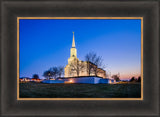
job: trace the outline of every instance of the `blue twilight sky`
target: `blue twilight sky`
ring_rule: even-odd
[[[104,19],[100,20],[100,19],[93,20],[81,19],[83,20],[73,19],[74,20],[68,19],[64,20],[64,19],[59,20],[57,19],[20,19],[20,77],[31,77],[35,74],[38,74],[40,78],[43,78],[43,72],[51,67],[56,66],[65,66],[70,55],[70,50],[72,43],[72,36],[73,36],[72,32],[75,31],[75,40],[77,51],[77,56],[80,60],[84,60],[84,56],[88,53],[92,51],[96,52],[96,54],[103,57],[103,62],[106,66],[105,70],[111,75],[115,74],[120,73],[120,79],[127,79],[133,76],[138,77],[141,73],[141,19],[132,19],[134,20],[128,19],[129,20],[123,19],[114,19],[110,20]]]

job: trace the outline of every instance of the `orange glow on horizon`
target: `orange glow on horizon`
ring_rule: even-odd
[[[121,76],[120,74],[120,79],[123,79],[121,80],[125,79],[128,80],[126,79],[131,79],[133,77],[137,78],[141,76],[140,74],[122,74]]]

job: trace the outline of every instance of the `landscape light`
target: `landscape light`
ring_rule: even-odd
[[[73,82],[72,78],[71,80],[69,80],[70,83],[74,83]]]

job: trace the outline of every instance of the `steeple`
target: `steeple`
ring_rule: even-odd
[[[73,33],[73,37],[72,44],[72,48],[75,48],[75,42],[74,35],[74,31]]]
[[[77,60],[79,60],[77,57],[77,50],[75,46],[74,31],[73,33],[72,46],[70,49],[70,58],[68,58],[68,64],[72,64],[70,63],[76,59]]]
[[[75,45],[74,32],[73,33],[73,38],[72,43],[72,47],[70,51],[70,57],[72,57],[76,58],[77,56],[77,51]]]

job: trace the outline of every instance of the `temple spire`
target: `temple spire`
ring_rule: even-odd
[[[73,33],[73,37],[72,44],[72,48],[75,48],[75,42],[74,35],[74,31]]]

